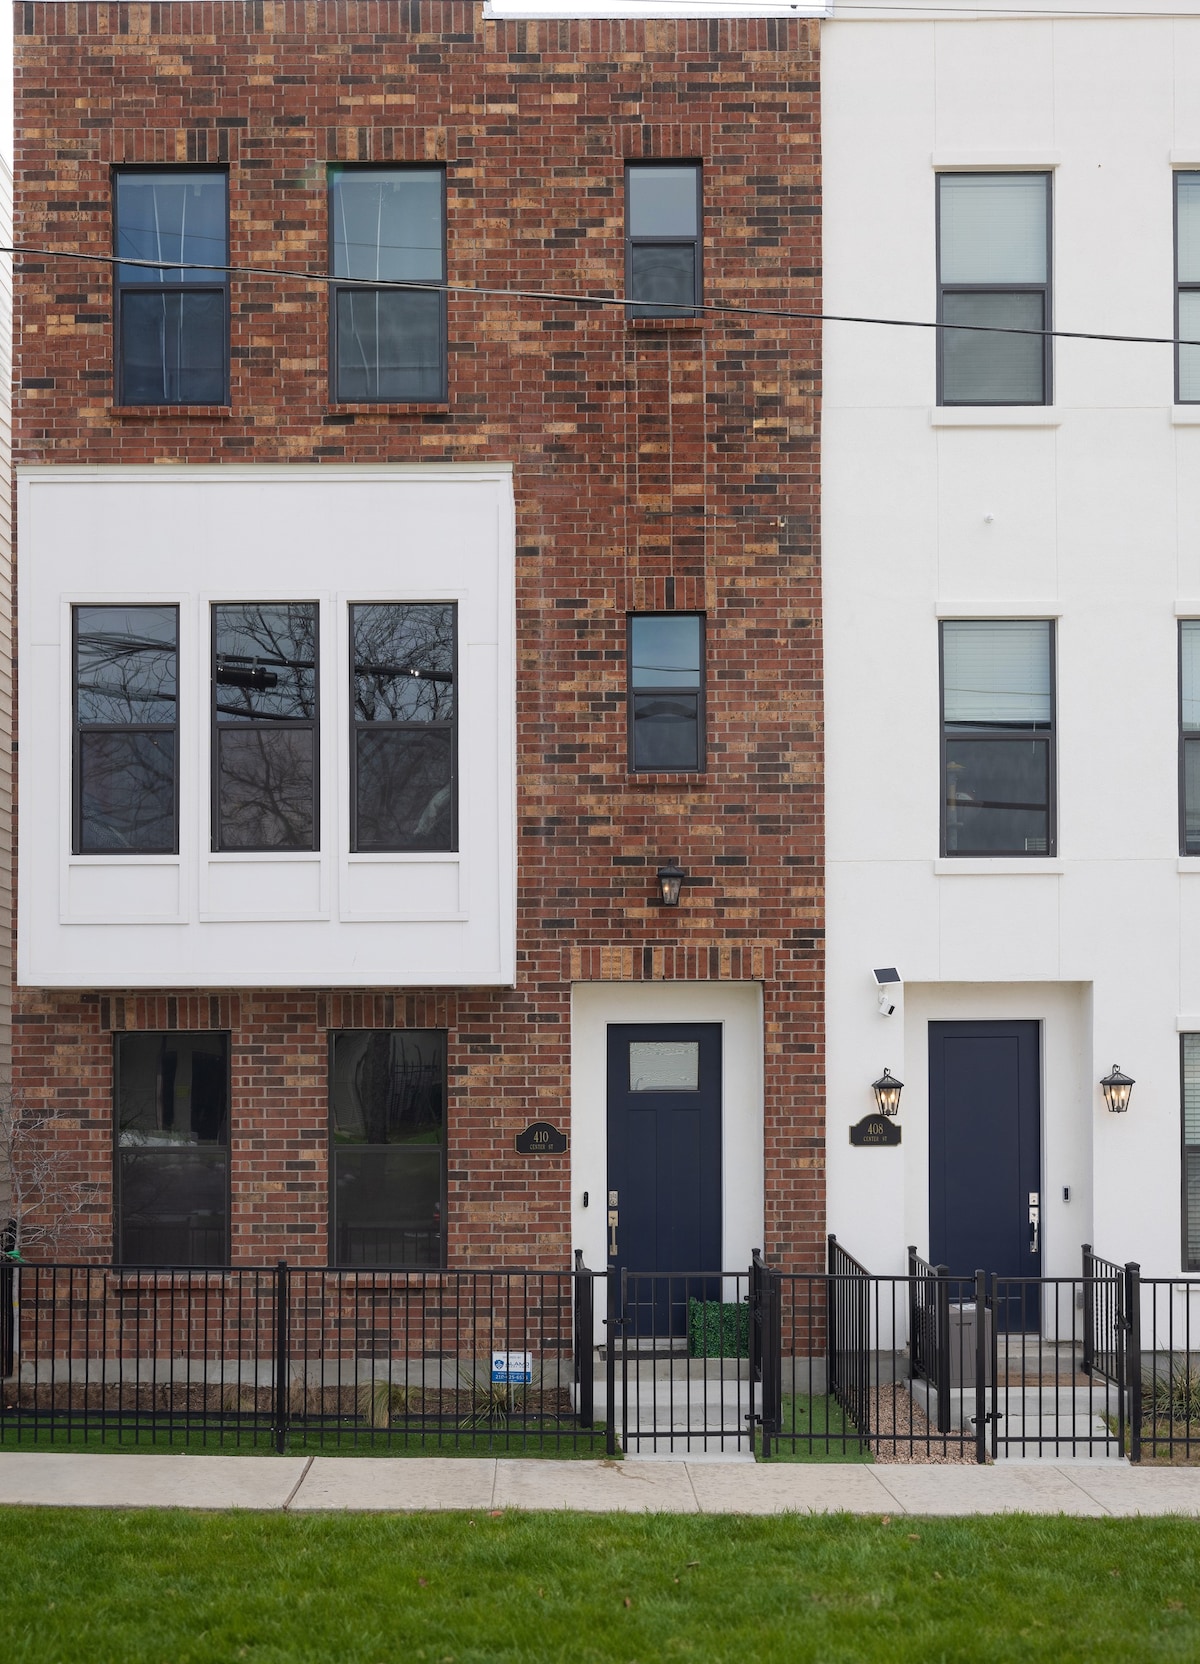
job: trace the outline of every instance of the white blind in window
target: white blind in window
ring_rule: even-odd
[[[1186,1034],[1182,1037],[1183,1055],[1183,1101],[1184,1145],[1200,1147],[1200,1034]]]
[[[1050,623],[1046,621],[948,622],[943,625],[944,721],[979,724],[1049,722],[1051,717],[1050,659]]]
[[[1177,232],[1178,246],[1178,278],[1180,282],[1200,282],[1200,173],[1189,172],[1176,174],[1178,214]]]
[[[1181,643],[1182,725],[1185,732],[1200,731],[1200,621],[1185,621],[1180,626]]]
[[[940,278],[942,283],[1043,283],[1047,281],[1047,177],[1043,175],[952,175],[940,175]]]

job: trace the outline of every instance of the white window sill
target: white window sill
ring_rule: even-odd
[[[1062,605],[1057,599],[1043,602],[1023,600],[946,600],[935,602],[935,614],[938,619],[956,620],[1009,619],[1056,619],[1062,616]]]
[[[1178,427],[1200,427],[1200,403],[1195,404],[1175,405],[1171,408],[1171,425]]]
[[[1200,874],[1200,857],[1192,857],[1180,856],[1177,861],[1177,872]]]
[[[1065,869],[1060,859],[1032,856],[1027,858],[1011,857],[1000,857],[993,859],[969,858],[938,858],[933,862],[935,876],[1034,875],[1061,875]]]
[[[930,408],[930,425],[935,428],[1028,428],[1051,429],[1061,425],[1061,413],[1051,406],[936,406]]]

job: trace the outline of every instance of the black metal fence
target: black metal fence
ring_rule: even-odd
[[[0,1263],[0,1445],[139,1443],[228,1448],[413,1450],[545,1454],[751,1453],[771,1459],[947,1461],[1127,1454],[1132,1461],[1200,1459],[1200,1280],[1142,1278],[1138,1266],[1105,1259],[1085,1244],[1079,1277],[1027,1279],[956,1275],[909,1250],[906,1275],[874,1275],[831,1236],[824,1272],[780,1272],[756,1253],[748,1270],[717,1273],[592,1273],[576,1254],[573,1270],[392,1270],[372,1268],[160,1268]]]

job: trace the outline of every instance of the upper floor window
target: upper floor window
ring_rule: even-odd
[[[1051,328],[1050,250],[1051,206],[1049,173],[979,174],[959,173],[938,175],[938,322],[944,325],[970,325],[972,329],[941,328],[938,332],[938,404],[1039,405],[1051,402],[1049,337],[1039,333]]]
[[[1176,275],[1176,339],[1200,342],[1200,172],[1176,172],[1175,177]],[[1179,345],[1177,349],[1177,372],[1176,398],[1179,403],[1200,402],[1200,345]]]
[[[444,290],[371,287],[381,283],[445,284],[445,177],[442,168],[333,168],[329,184],[332,275],[355,283],[332,286],[332,395],[341,402],[438,402],[447,397],[447,355],[446,298]]]
[[[317,846],[318,692],[318,606],[312,602],[219,604],[213,607],[213,849],[218,850],[315,850]]]
[[[703,656],[704,618],[695,614],[634,614],[629,619],[628,692],[629,767],[636,771],[695,771],[704,768]]]
[[[701,167],[696,164],[655,162],[630,164],[626,168],[626,292],[631,317],[694,316],[701,299]]]
[[[340,1030],[330,1034],[331,1229],[330,1263],[342,1266],[436,1266],[444,1263],[446,1035],[434,1030]]]
[[[229,1114],[229,1036],[221,1032],[122,1032],[115,1037],[116,1136],[115,1259],[120,1265],[217,1266],[228,1264]]]
[[[946,856],[1046,856],[1055,854],[1054,804],[1053,628],[1049,620],[1019,621],[955,621],[942,624],[942,853]]]
[[[352,795],[352,849],[359,851],[450,851],[457,848],[456,779],[456,606],[451,603],[372,603],[351,606],[353,732],[351,737]]]
[[[117,400],[123,404],[225,404],[229,398],[228,275],[224,270],[181,270],[176,266],[117,265],[116,274]],[[115,174],[115,253],[128,259],[220,268],[228,264],[227,178],[223,172],[162,169],[122,169]]]
[[[1183,855],[1200,855],[1200,620],[1186,620],[1180,622],[1180,850]]]
[[[73,609],[74,645],[73,850],[79,854],[174,853],[178,848],[177,783],[178,674],[177,669],[178,611],[174,606],[78,606]]]

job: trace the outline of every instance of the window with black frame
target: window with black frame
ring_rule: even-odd
[[[456,784],[456,606],[452,603],[368,603],[350,608],[352,696],[352,849],[358,852],[411,851],[451,851],[457,847]]]
[[[318,696],[318,605],[310,602],[221,603],[213,606],[213,847],[217,850],[312,850],[317,848]]]
[[[217,1266],[228,1264],[229,1037],[221,1032],[126,1032],[115,1035],[116,1140],[116,1216],[114,1254],[120,1265]]]
[[[178,269],[186,267],[222,268],[228,264],[227,178],[223,172],[161,168],[119,170],[115,176],[115,251],[117,259],[172,262],[165,266],[117,264],[117,399],[122,404],[226,404],[229,398],[228,275],[223,269]]]
[[[946,856],[1045,856],[1055,854],[1053,794],[1054,770],[1053,627],[1048,620],[1007,620],[999,621],[946,621],[941,628],[942,668],[942,853]]]
[[[701,167],[697,164],[673,162],[630,163],[626,168],[626,293],[629,317],[692,317],[701,301]]]
[[[1180,853],[1191,856],[1200,855],[1200,620],[1182,620],[1179,627],[1180,671]]]
[[[629,617],[628,660],[628,705],[629,767],[635,771],[695,771],[704,768],[703,656],[704,648],[704,618],[696,614],[636,614]]]
[[[336,282],[331,290],[332,397],[339,402],[441,402],[447,397],[447,318],[445,289],[373,287],[380,284],[445,284],[445,176],[442,168],[338,168],[329,171],[331,270]]]
[[[972,327],[938,330],[938,404],[1039,405],[1051,402],[1049,338],[1040,332],[1051,329],[1050,248],[1050,176],[1046,173],[958,173],[938,175],[938,323]]]
[[[1183,1203],[1183,1268],[1187,1271],[1200,1271],[1200,1034],[1190,1033],[1181,1035]]]
[[[1178,341],[1176,369],[1176,400],[1181,403],[1200,402],[1200,344],[1187,345],[1182,343],[1200,343],[1200,171],[1175,173],[1176,279],[1176,337]]]
[[[435,1266],[444,1264],[446,1037],[440,1030],[343,1030],[330,1033],[331,1176],[331,1262],[336,1265]]]
[[[73,607],[74,717],[73,851],[78,854],[177,853],[178,608],[171,606],[86,606]]]

